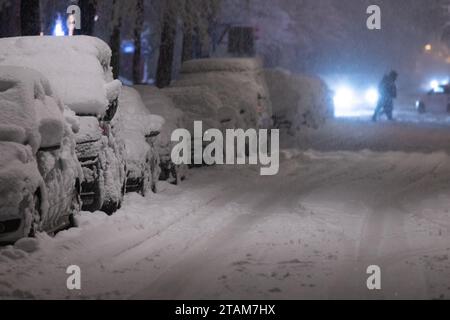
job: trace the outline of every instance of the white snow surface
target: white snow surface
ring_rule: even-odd
[[[125,299],[301,299],[353,298],[382,299],[448,299],[450,283],[450,195],[450,156],[447,149],[442,149],[437,133],[426,144],[435,146],[430,152],[393,151],[385,150],[318,151],[291,149],[282,149],[280,171],[277,176],[261,177],[257,166],[218,166],[196,170],[188,180],[178,187],[163,183],[158,184],[159,193],[143,198],[136,194],[127,194],[123,207],[115,216],[109,217],[99,212],[94,214],[84,213],[77,217],[80,227],[59,233],[55,238],[40,234],[35,243],[22,243],[0,249],[0,298]],[[80,266],[82,273],[82,290],[69,292],[66,287],[66,267],[74,264]],[[367,267],[376,264],[382,268],[382,291],[367,291]],[[353,124],[347,124],[338,142],[352,135]],[[441,141],[448,141],[448,128],[438,128]],[[385,124],[374,125],[369,133],[385,130]],[[428,129],[416,126],[415,130],[426,134]]]
[[[35,152],[41,147],[49,147],[58,146],[61,142],[63,136],[65,123],[63,116],[64,107],[61,101],[54,93],[47,79],[40,73],[31,69],[20,67],[0,67],[0,108],[1,112],[0,123],[0,141],[11,141],[24,144],[29,144]]]
[[[107,44],[98,38],[83,36],[66,37],[40,36],[31,37],[7,38],[0,39],[0,65],[7,65],[28,67],[38,70],[48,78],[53,88],[66,104],[78,114],[103,115],[109,106],[109,101],[117,97],[120,90],[121,83],[117,79],[114,82],[110,65],[111,51]]]

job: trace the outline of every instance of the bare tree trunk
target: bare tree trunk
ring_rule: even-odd
[[[184,62],[193,59],[193,53],[194,49],[193,42],[194,42],[193,33],[191,28],[185,26],[183,36],[183,41],[182,58],[182,62]]]
[[[8,4],[2,3],[0,6],[0,37],[7,37],[20,36],[20,3],[14,2],[12,1]]]
[[[136,85],[142,82],[142,67],[141,60],[142,48],[141,37],[143,29],[144,21],[144,0],[137,0],[136,5],[136,18],[134,32],[134,43],[135,49],[133,59],[133,80]]]
[[[81,11],[81,30],[77,30],[77,34],[87,35],[91,36],[94,34],[95,22],[95,18],[97,14],[97,8],[98,0],[79,0],[79,4]]]
[[[110,39],[110,46],[112,51],[111,64],[113,71],[113,75],[116,80],[120,74],[120,60],[121,38],[121,34],[122,16],[120,11],[119,4],[120,0],[113,0],[113,11],[114,19],[117,14],[118,19],[113,28]]]
[[[157,71],[156,78],[156,87],[163,88],[169,86],[171,82],[172,74],[172,69],[174,57],[177,18],[166,8],[163,18],[161,38],[160,48]]]
[[[40,8],[39,1],[33,0],[21,0],[20,7],[21,32],[22,36],[34,36],[39,35],[41,31],[40,14]]]

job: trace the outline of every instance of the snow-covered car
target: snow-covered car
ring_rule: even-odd
[[[229,127],[233,126],[239,128],[245,129],[258,127],[262,118],[267,115],[270,119],[272,115],[272,105],[269,92],[264,75],[261,62],[257,59],[245,58],[233,58],[215,59],[201,59],[188,61],[183,64],[179,80],[173,82],[172,87],[207,87],[216,95],[226,109],[220,111],[223,115],[230,114],[229,109],[235,110],[232,114],[237,116],[237,119],[231,119],[235,124],[224,124]],[[221,116],[222,120],[227,118],[225,116]]]
[[[332,95],[325,82],[319,78],[311,76],[294,74],[282,69],[267,69],[265,74],[273,106],[273,112],[274,126],[280,129],[286,129],[291,135],[303,128],[318,128],[324,124],[326,120],[333,117],[333,112]]]
[[[119,110],[120,118],[120,134],[125,142],[127,159],[127,175],[126,192],[138,192],[145,196],[150,190],[156,193],[156,184],[159,180],[161,172],[160,166],[160,157],[155,145],[158,136],[164,123],[164,119],[156,115],[152,115],[144,103],[139,93],[134,89],[130,87],[124,87],[121,93],[119,100],[120,106]]]
[[[110,66],[111,50],[107,44],[98,38],[84,36],[64,37],[37,37],[0,38],[0,65],[8,65],[25,66],[38,70],[48,78],[53,88],[67,106],[79,116],[87,119],[81,120],[82,125],[77,138],[77,154],[87,178],[82,182],[82,191],[83,209],[89,211],[101,210],[109,214],[114,213],[121,205],[125,188],[125,149],[123,141],[117,137],[117,131],[114,125],[115,117],[118,107],[118,99],[121,88],[121,82],[113,79],[112,71]],[[100,140],[96,134],[92,142],[88,138],[92,132],[84,132],[87,129],[102,132]],[[93,174],[93,163],[105,157],[102,165],[96,166]],[[97,124],[92,118],[98,119]]]
[[[24,237],[32,236],[37,232],[44,231],[52,233],[74,225],[74,216],[79,212],[81,204],[80,199],[82,171],[75,152],[75,139],[73,130],[77,130],[76,121],[68,121],[72,116],[52,89],[47,79],[35,70],[18,67],[0,67],[0,242],[12,243]]]
[[[221,129],[222,125],[219,116],[219,111],[223,108],[222,103],[214,93],[207,87],[202,87],[169,87],[162,90],[164,94],[171,98],[177,108],[183,112],[184,116],[184,120],[186,127],[191,133],[192,136],[194,132],[194,121],[202,121],[205,130],[212,128]]]
[[[237,128],[239,122],[237,113],[233,109],[224,107],[221,101],[216,95],[214,91],[205,86],[189,87],[169,87],[162,90],[164,94],[171,98],[178,109],[182,110],[185,118],[185,127],[191,134],[193,140],[191,145],[192,149],[192,158],[194,154],[195,137],[194,130],[194,123],[201,120],[203,132],[212,129],[219,129],[225,134],[226,129],[232,129]],[[200,142],[204,148],[209,144],[202,139]],[[201,166],[206,163],[198,164],[191,166]]]
[[[187,171],[187,167],[183,165],[180,166],[173,163],[171,157],[171,152],[175,144],[171,139],[172,132],[179,128],[185,128],[187,122],[184,113],[176,107],[172,99],[163,93],[163,90],[147,85],[138,85],[133,87],[139,92],[146,107],[151,113],[162,117],[165,121],[155,142],[155,146],[160,158],[160,167],[161,169],[160,180],[167,181],[173,184],[177,184],[186,178]]]
[[[415,105],[416,109],[420,114],[429,113],[446,115],[450,114],[450,85],[439,85],[429,91],[417,100]]]

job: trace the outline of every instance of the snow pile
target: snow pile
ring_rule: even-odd
[[[27,253],[32,253],[38,251],[40,247],[40,243],[37,239],[31,238],[25,238],[18,240],[14,245],[15,248],[23,251]]]
[[[273,106],[273,114],[278,121],[290,121],[291,129],[296,130],[306,127],[316,129],[324,124],[325,120],[332,116],[332,108],[330,92],[326,85],[321,79],[310,76],[292,74],[287,71],[279,69],[264,70],[268,85]]]
[[[183,87],[202,86],[207,87],[214,92],[221,101],[224,107],[233,109],[239,117],[238,126],[244,129],[257,127],[261,117],[264,114],[272,115],[272,107],[266,82],[264,78],[259,60],[253,59],[200,59],[186,62],[183,66],[181,72],[180,79],[172,84],[173,87]]]
[[[0,65],[9,65],[30,67],[39,71],[46,75],[56,92],[70,108],[78,114],[89,115],[103,115],[107,109],[111,100],[117,98],[120,88],[120,81],[114,81],[110,65],[111,51],[107,44],[101,40],[96,38],[83,36],[69,37],[55,37],[46,36],[42,37],[31,37],[9,38],[0,39]]]

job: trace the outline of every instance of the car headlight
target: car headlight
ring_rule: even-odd
[[[438,90],[439,86],[439,82],[437,80],[433,80],[430,82],[430,86],[433,91],[434,91]]]
[[[354,97],[355,97],[354,93],[352,89],[346,87],[342,87],[336,91],[336,93],[334,97],[334,103],[335,107],[340,108],[344,108],[352,106],[354,102]]]

